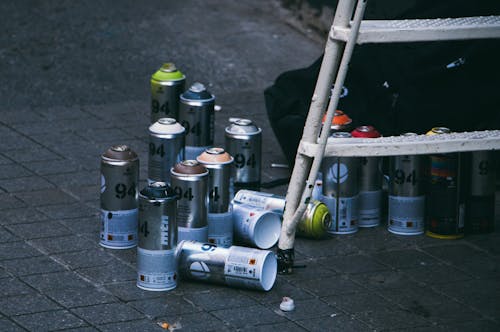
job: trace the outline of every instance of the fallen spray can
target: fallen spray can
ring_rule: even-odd
[[[197,161],[208,169],[209,173],[208,178],[208,242],[213,243],[220,247],[231,247],[233,240],[233,231],[232,212],[230,209],[230,192],[229,192],[231,168],[233,161],[233,157],[228,154],[223,148],[215,147],[204,150],[206,151],[197,157]]]
[[[139,195],[139,236],[137,258],[137,286],[142,289],[152,291],[165,291],[173,289],[177,286],[177,267],[175,253],[177,242],[177,224],[176,220],[177,208],[177,197],[171,188],[165,182],[155,182],[150,184],[142,190]]]
[[[227,152],[234,157],[233,170],[231,180],[234,188],[233,193],[241,189],[248,189],[259,190],[261,179],[261,161],[262,139],[262,130],[254,124],[251,120],[247,119],[231,118],[229,126],[225,128],[225,144]]]
[[[425,201],[426,173],[427,157],[420,155],[403,155],[390,157],[389,161],[388,212],[388,230],[392,233],[400,235],[418,235],[424,233],[425,219]],[[404,136],[414,136],[414,133],[405,133]]]
[[[331,225],[331,216],[326,205],[321,202],[316,200],[309,203],[304,214],[298,223],[296,231],[298,236],[317,239],[325,237]],[[233,203],[249,205],[276,213],[283,217],[286,202],[286,198],[282,196],[267,193],[248,190],[239,190],[235,195],[233,199]]]
[[[101,178],[100,201],[101,222],[100,239],[100,245],[106,248],[115,249],[127,249],[137,246],[138,207],[139,160],[137,154],[126,145],[116,145],[111,147],[101,155]]]
[[[186,129],[185,148],[186,160],[193,160],[207,148],[213,145],[214,139],[214,128],[215,114],[214,110],[215,104],[215,98],[206,88],[202,83],[195,82],[188,90],[181,94],[180,98],[179,119],[180,124]]]
[[[161,68],[152,75],[151,80],[151,123],[153,124],[161,118],[168,117],[178,119],[179,105],[179,96],[184,91],[185,83],[185,77],[176,67],[173,63],[166,63],[161,66]]]
[[[381,169],[382,157],[360,157],[359,180],[359,227],[377,227],[380,223],[381,217],[382,195],[382,173]],[[377,138],[381,136],[379,132],[372,126],[360,126],[351,132],[352,137],[361,138]]]
[[[212,283],[223,284],[234,287],[268,291],[272,288],[276,279],[277,271],[277,259],[272,251],[254,249],[250,248],[235,246],[228,248],[220,248],[213,244],[190,241],[182,241],[177,248],[178,269],[180,276],[184,279],[188,279]]]
[[[233,226],[235,240],[239,243],[244,244],[261,249],[268,249],[274,246],[278,241],[281,229],[281,220],[279,215],[270,211],[243,204],[232,204]]]
[[[202,242],[208,242],[208,213],[207,209],[208,201],[207,189],[208,183],[208,170],[202,165],[195,160],[184,160],[174,166],[171,171],[171,185],[178,198],[177,213],[178,235],[179,241],[186,240],[192,240]]]
[[[148,171],[148,182],[163,182],[170,183],[171,169],[175,164],[185,159],[185,130],[174,118],[161,118],[149,127],[149,148]]]

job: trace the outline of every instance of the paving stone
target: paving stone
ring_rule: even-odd
[[[31,176],[27,177],[0,180],[0,187],[7,192],[13,193],[17,193],[35,190],[41,190],[45,189],[54,188],[55,186],[51,183],[44,179],[38,176]],[[18,197],[20,195],[15,195]]]
[[[68,265],[73,269],[85,268],[89,267],[102,266],[109,264],[111,261],[115,261],[117,259],[109,253],[103,248],[94,248],[81,251],[77,251],[55,255],[54,257]]]
[[[94,249],[98,248],[97,242],[89,240],[85,237],[77,235],[66,235],[68,236],[53,237],[37,239],[30,240],[31,245],[36,248],[40,250],[49,254],[66,253],[71,253],[77,251],[85,250],[93,248]]]
[[[73,204],[55,205],[47,206],[43,206],[36,208],[48,217],[53,219],[74,218],[86,217],[93,216],[97,215],[98,211],[82,203],[77,203]]]
[[[73,197],[59,189],[50,189],[48,190],[41,190],[19,193],[16,194],[16,196],[31,206],[55,205],[60,204],[76,203],[78,201]]]
[[[391,251],[369,255],[376,260],[393,268],[399,269],[414,268],[424,266],[439,264],[441,262],[424,252],[413,249],[408,249],[404,250]]]
[[[28,223],[40,221],[47,220],[47,217],[41,213],[31,208],[18,208],[16,209],[2,210],[2,218],[0,219],[0,223],[4,225],[22,223]],[[20,203],[24,206],[26,203]],[[20,200],[17,201],[21,202]]]
[[[5,297],[0,299],[0,311],[5,315],[9,316],[27,314],[54,310],[63,309],[45,296],[38,294],[30,294],[28,295]]]
[[[21,164],[26,168],[37,174],[42,176],[51,175],[63,174],[68,173],[75,173],[79,171],[83,170],[83,166],[76,162],[72,160],[66,159],[59,159],[61,160],[39,161],[32,161],[28,163]]]
[[[13,164],[14,162],[14,161],[1,154],[0,155],[0,165]]]
[[[12,179],[21,177],[25,177],[29,176],[34,175],[33,173],[21,166],[17,164],[9,164],[7,165],[0,165],[0,178],[1,180],[6,179]]]
[[[34,294],[35,290],[28,285],[17,278],[4,278],[1,280],[2,286],[0,289],[0,297],[10,296],[14,296],[26,294]]]
[[[390,233],[384,229],[380,229],[378,233],[370,233],[370,236],[360,236],[360,232],[354,234],[348,235],[340,235],[335,238],[344,243],[348,244],[357,248],[360,253],[364,253],[368,254],[388,251],[391,250],[402,250],[412,246],[410,243],[402,241],[394,234]]]
[[[473,320],[469,321],[465,321],[459,322],[454,323],[452,322],[442,325],[442,329],[448,331],[458,331],[481,332],[497,332],[500,328],[500,324],[485,320]]]
[[[134,138],[132,135],[120,129],[116,128],[100,128],[98,129],[89,129],[78,133],[78,135],[92,142],[99,142],[120,141],[124,141],[129,139]]]
[[[485,317],[491,320],[496,320],[496,323],[500,323],[500,295],[493,293],[489,295],[491,296],[486,296],[471,298],[465,300],[461,300],[462,303],[471,307],[482,314]]]
[[[461,304],[451,300],[447,300],[438,305],[433,305],[430,311],[430,315],[427,319],[433,323],[441,325],[446,324],[452,322],[466,322],[472,320],[484,318],[480,313],[473,310],[468,306]]]
[[[329,316],[335,314],[339,312],[336,308],[330,306],[325,302],[319,299],[315,299],[299,300],[294,300],[295,306],[295,310],[288,312],[284,312],[279,309],[279,304],[275,304],[271,306],[272,310],[276,312],[293,321],[318,317],[322,317]]]
[[[100,182],[99,174],[97,174],[93,171],[79,171],[72,173],[66,173],[50,175],[46,175],[45,178],[51,182],[58,185],[60,187],[85,186],[100,185],[99,180]]]
[[[136,286],[136,281],[131,281],[121,282],[110,284],[105,285],[105,289],[106,289],[111,293],[122,301],[128,302],[130,301],[144,299],[148,299],[160,297],[164,297],[167,292],[158,292],[146,291],[141,289]],[[174,292],[173,290],[169,292]]]
[[[31,331],[49,331],[72,328],[73,327],[78,327],[86,325],[86,323],[74,315],[69,312],[65,310],[60,310],[56,311],[52,311],[16,316],[12,318],[19,324]]]
[[[248,326],[241,329],[238,329],[238,331],[257,331],[262,332],[283,331],[295,331],[297,332],[302,331],[306,331],[308,330],[304,329],[295,323],[293,322],[282,322],[284,323],[271,324],[251,326]],[[201,328],[199,331],[203,331]],[[213,331],[217,331],[215,328]]]
[[[162,329],[157,323],[152,321],[148,319],[141,319],[143,320],[130,321],[117,323],[113,323],[99,326],[99,329],[104,332],[125,332],[130,331],[128,332],[145,331],[165,331],[165,329]]]
[[[365,292],[346,294],[342,294],[321,298],[324,301],[335,308],[347,314],[351,314],[370,311],[383,311],[387,312],[395,308],[395,305],[373,292],[366,291]]]
[[[374,272],[352,275],[351,279],[364,287],[374,290],[379,290],[397,288],[403,288],[411,284],[418,284],[418,282],[411,278],[410,279],[410,275],[399,271],[380,271]]]
[[[475,246],[484,250],[488,252],[488,253],[497,257],[500,256],[500,249],[498,245],[500,238],[500,233],[490,233],[488,234],[471,236],[467,237],[467,241],[471,243]],[[495,228],[500,230],[500,227]]]
[[[346,294],[358,292],[364,289],[363,288],[345,276],[337,275],[329,278],[311,279],[301,281],[300,283],[292,281],[292,284],[305,290],[313,293],[317,296],[326,296],[340,294]]]
[[[107,304],[102,304],[86,307],[72,309],[72,312],[87,321],[97,325],[109,323],[135,320],[140,319],[145,317],[142,314],[131,307],[123,303],[111,303]]]
[[[4,154],[8,156],[10,151],[24,150],[28,149],[33,150],[37,149],[41,147],[38,143],[36,143],[32,140],[25,137],[21,135],[14,133],[15,134],[3,135],[2,138],[2,144],[0,147],[0,151],[4,152]]]
[[[9,260],[1,261],[0,264],[2,266],[9,271],[14,275],[20,276],[61,271],[65,271],[66,269],[64,266],[50,258],[45,256],[38,256],[36,257],[26,258]]]
[[[19,241],[20,240],[19,238],[4,227],[0,227],[0,243],[11,242]]]
[[[167,292],[164,296],[152,299],[132,301],[128,303],[139,311],[143,313],[149,317],[155,318],[168,315],[179,315],[202,311],[198,305],[186,300],[181,296],[180,296]]]
[[[84,234],[88,235],[88,239],[97,243],[99,242],[99,237],[98,233],[100,232],[101,224],[100,216],[95,214],[89,217],[73,218],[64,219],[58,220],[65,225],[70,229],[71,229],[74,234]]]
[[[5,268],[0,267],[0,279],[2,278],[6,278],[11,277],[13,276],[4,269]]]
[[[357,313],[353,316],[378,330],[388,329],[403,328],[407,328],[423,326],[429,325],[429,321],[425,318],[415,314],[404,311],[400,309],[395,308],[391,313],[377,311]]]
[[[365,323],[353,317],[347,315],[342,314],[338,314],[329,316],[310,319],[305,319],[296,322],[308,330],[306,331],[312,331],[316,332],[328,331],[333,329],[337,329],[340,331],[350,332],[367,331],[374,331],[371,327]]]
[[[332,256],[340,256],[357,254],[359,253],[359,249],[347,242],[338,241],[332,237],[321,240],[314,240],[297,238],[295,247],[296,255],[301,254],[308,258],[318,258]]]
[[[22,332],[26,330],[22,328],[18,325],[12,321],[6,318],[1,318],[0,321],[0,331],[17,332]]]
[[[25,243],[20,241],[15,242],[0,243],[0,260],[8,259],[12,259],[38,256],[42,255],[41,253],[32,247]]]
[[[470,246],[463,244],[447,245],[443,246],[427,247],[423,249],[426,252],[433,256],[452,263],[455,264],[460,264],[465,261],[474,259],[483,256],[485,253]]]
[[[320,261],[322,265],[323,265],[336,270],[339,273],[344,273],[353,274],[388,270],[389,268],[384,265],[378,263],[369,257],[361,255],[354,255],[352,256],[332,257],[326,258]]]
[[[248,296],[253,298],[260,303],[268,304],[271,303],[280,303],[285,295],[292,298],[295,300],[302,300],[314,298],[312,294],[292,284],[278,277],[271,291],[266,292],[247,290],[241,290],[241,292]]]
[[[137,247],[133,247],[135,248],[128,249],[116,250],[112,250],[112,252],[113,256],[118,258],[123,261],[127,263],[135,265],[137,261]],[[90,235],[89,233],[89,237],[90,239]]]
[[[304,259],[306,260],[297,259],[294,264],[294,266],[293,273],[284,277],[289,281],[297,281],[306,279],[325,278],[334,278],[338,274],[333,267],[326,264],[322,264],[322,262],[325,258],[315,260],[317,259]]]
[[[493,256],[489,257],[485,256],[481,256],[472,260],[465,261],[460,264],[455,265],[456,268],[464,272],[477,278],[481,278],[488,279],[495,278],[500,279],[500,258]]]
[[[6,225],[5,227],[10,231],[15,234],[19,237],[26,239],[33,239],[58,236],[70,235],[72,230],[70,230],[62,224],[56,221],[39,221],[39,222],[24,224],[20,224]]]
[[[435,291],[430,286],[426,286],[411,284],[401,288],[381,290],[378,294],[389,300],[400,305],[404,308],[411,310],[420,310],[421,312],[430,311],[431,307],[439,304],[450,299],[449,297]]]
[[[441,284],[434,287],[437,292],[445,294],[450,297],[458,299],[460,301],[467,301],[472,300],[485,299],[492,296],[492,294],[496,295],[500,294],[500,283],[498,278],[494,278],[492,279],[477,279],[454,282]]]
[[[77,197],[82,201],[99,201],[100,199],[100,186],[96,185],[93,185],[89,186],[72,186],[64,188],[64,190],[71,193],[76,197]]]
[[[82,268],[77,271],[97,284],[115,283],[115,282],[136,280],[137,276],[135,268],[133,268],[123,263],[114,260],[109,264],[105,266],[101,266],[88,268]]]
[[[222,291],[213,291],[209,289],[203,292],[191,293],[185,295],[185,298],[192,303],[196,304],[198,306],[202,307],[204,311],[210,312],[214,310],[218,310],[223,309],[229,307],[233,308],[249,306],[258,304],[251,297],[241,293],[235,289],[229,289]]]
[[[21,150],[17,150],[9,151],[9,158],[19,163],[38,161],[54,160],[61,159],[60,155],[59,155],[48,149],[43,147],[40,147],[36,149]]]
[[[118,302],[118,299],[106,291],[90,287],[85,288],[70,288],[49,290],[45,291],[45,294],[61,305],[67,308],[81,307],[86,306],[90,306],[100,304]]]
[[[407,269],[404,271],[413,279],[418,282],[424,282],[432,285],[452,282],[455,281],[468,280],[472,278],[472,276],[459,270],[454,267],[440,264],[441,265],[437,265],[423,266],[417,268]]]
[[[9,209],[13,209],[22,207],[26,206],[26,204],[9,193],[0,193],[0,210]]]
[[[271,310],[267,308],[260,305],[247,307],[237,308],[230,308],[211,312],[215,316],[219,319],[232,325],[236,327],[240,327],[251,326],[255,325],[256,318],[262,324],[266,324],[279,323],[287,320],[282,316],[277,314]]]
[[[26,276],[21,277],[22,280],[34,288],[43,292],[50,290],[58,289],[81,288],[85,288],[92,287],[92,285],[77,274],[77,273],[70,271],[66,271],[62,272],[48,273],[36,275]]]

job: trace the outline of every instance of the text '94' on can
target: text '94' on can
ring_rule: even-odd
[[[177,243],[177,224],[176,220],[177,208],[177,197],[171,188],[165,182],[153,182],[143,189],[139,195],[139,237],[137,257],[137,285],[140,289],[155,291],[164,291],[172,289],[177,286],[177,270],[175,254]]]
[[[214,128],[215,114],[214,110],[215,104],[215,98],[206,88],[202,83],[195,82],[188,90],[181,94],[180,98],[179,119],[180,124],[186,129],[186,137],[185,142],[186,148],[186,159],[193,160],[207,148],[213,145],[214,139]]]
[[[161,118],[149,127],[149,149],[148,172],[148,182],[163,182],[170,183],[171,169],[175,164],[185,159],[185,130],[174,118]]]
[[[137,246],[138,210],[138,192],[139,170],[139,160],[137,154],[125,145],[114,145],[101,155],[101,185],[100,196],[101,218],[100,245],[107,248],[116,249],[127,249]]]
[[[425,197],[427,157],[422,155],[401,155],[389,157],[388,219],[388,230],[392,233],[400,235],[416,235],[423,234],[425,222]],[[416,136],[416,133],[406,133],[402,136]]]
[[[337,234],[348,234],[358,232],[358,215],[359,187],[358,183],[359,165],[359,158],[351,157],[328,157],[323,159],[321,167],[323,179],[322,184],[323,194],[322,192],[321,201],[326,204],[332,217],[332,222],[328,233]],[[352,134],[345,132],[336,132],[331,135],[329,139],[334,139],[350,138]]]
[[[225,141],[226,149],[234,158],[232,177],[231,181],[234,187],[234,192],[243,189],[259,190],[261,179],[261,161],[262,139],[262,130],[254,124],[251,120],[247,119],[231,118],[229,126],[225,128]]]
[[[208,215],[208,195],[207,191],[208,185],[208,170],[202,165],[195,160],[184,160],[174,166],[171,171],[171,185],[178,198],[177,213],[178,235],[179,241],[186,240],[192,240],[202,242],[208,242],[208,225],[207,221]]]
[[[179,96],[184,91],[185,85],[185,77],[176,67],[173,63],[164,63],[159,70],[154,73],[151,78],[151,123],[155,123],[159,118],[168,117],[178,119],[179,105]]]

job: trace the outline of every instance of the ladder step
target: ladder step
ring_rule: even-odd
[[[479,39],[488,38],[500,38],[500,16],[479,16],[475,17],[448,18],[426,19],[394,20],[364,20],[361,24],[357,41],[358,44],[371,43],[407,42],[426,41],[453,40]],[[345,27],[333,26],[329,36],[336,40],[347,41],[350,34],[350,27]]]
[[[486,130],[469,132],[453,133],[438,135],[395,136],[375,138],[328,138],[324,156],[349,156],[356,157],[405,155],[458,152],[489,150],[500,150],[500,130]],[[309,157],[314,157],[316,152],[320,145],[316,143],[309,143],[302,140],[299,145],[298,152]]]

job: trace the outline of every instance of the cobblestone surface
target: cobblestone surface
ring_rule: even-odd
[[[0,2],[4,38],[0,42],[0,73],[4,82],[0,90],[0,331],[162,331],[157,322],[175,323],[185,331],[369,331],[392,330],[419,331],[500,331],[500,224],[497,216],[497,232],[449,242],[418,236],[409,238],[391,234],[382,226],[320,241],[296,239],[297,264],[305,266],[289,276],[279,276],[272,290],[266,293],[184,281],[173,292],[144,292],[135,286],[136,249],[114,251],[98,246],[99,172],[99,155],[112,144],[128,144],[139,154],[141,161],[141,186],[146,182],[147,128],[149,121],[149,77],[164,61],[174,61],[187,76],[188,82],[201,81],[208,86],[223,109],[216,116],[216,144],[223,144],[223,130],[230,116],[248,116],[263,128],[263,182],[288,176],[288,170],[271,168],[269,164],[285,162],[267,119],[262,92],[283,71],[307,66],[321,54],[322,45],[289,25],[282,11],[272,2],[262,0],[250,2],[188,0],[184,1],[87,1],[83,2],[63,1],[40,2],[27,0]],[[286,313],[278,309],[283,295],[295,298],[296,310]],[[287,186],[272,188],[273,193],[285,195]]]

